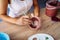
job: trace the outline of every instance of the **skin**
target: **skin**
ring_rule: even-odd
[[[40,9],[38,5],[38,0],[33,0],[34,10],[34,15],[38,17],[39,15],[40,17]]]
[[[30,18],[26,15],[27,16],[22,16],[18,18],[11,18],[6,15],[7,11],[8,0],[0,0],[0,18],[1,18],[5,21],[16,24],[21,25],[23,25],[30,24],[30,20],[26,18]],[[39,12],[40,11],[39,8],[37,1],[38,0],[33,0],[34,10],[34,15],[38,17],[40,15]]]

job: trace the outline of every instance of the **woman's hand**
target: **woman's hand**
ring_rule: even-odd
[[[28,25],[32,22],[30,21],[28,16],[23,16],[21,17],[15,22],[19,25]]]
[[[30,24],[30,21],[28,16],[22,16],[19,18],[10,18],[9,16],[5,15],[0,15],[0,19],[1,18],[5,21],[15,24],[20,25],[26,25]]]

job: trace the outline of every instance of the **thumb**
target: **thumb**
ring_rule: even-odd
[[[34,15],[35,14],[31,13],[31,17],[34,17]]]

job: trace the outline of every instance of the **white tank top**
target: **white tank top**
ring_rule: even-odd
[[[8,5],[8,8],[11,10],[6,14],[9,16],[13,18],[18,17],[23,14],[27,13],[28,11],[31,7],[33,3],[33,1],[31,0],[23,0],[25,1],[17,0],[12,0],[10,5]]]
[[[60,2],[60,0],[57,1]]]

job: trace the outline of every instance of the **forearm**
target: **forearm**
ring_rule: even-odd
[[[0,0],[0,18],[1,18],[5,21],[12,22],[10,23],[15,23],[15,18],[14,20],[11,18],[5,15],[7,12],[7,10],[8,0]]]
[[[6,14],[7,10],[8,0],[0,0],[0,14]]]
[[[40,9],[38,5],[38,0],[33,0],[34,10],[34,15],[36,16],[40,16]]]
[[[9,17],[5,15],[0,15],[0,18],[4,20],[5,21],[16,24],[17,18],[14,19]]]

